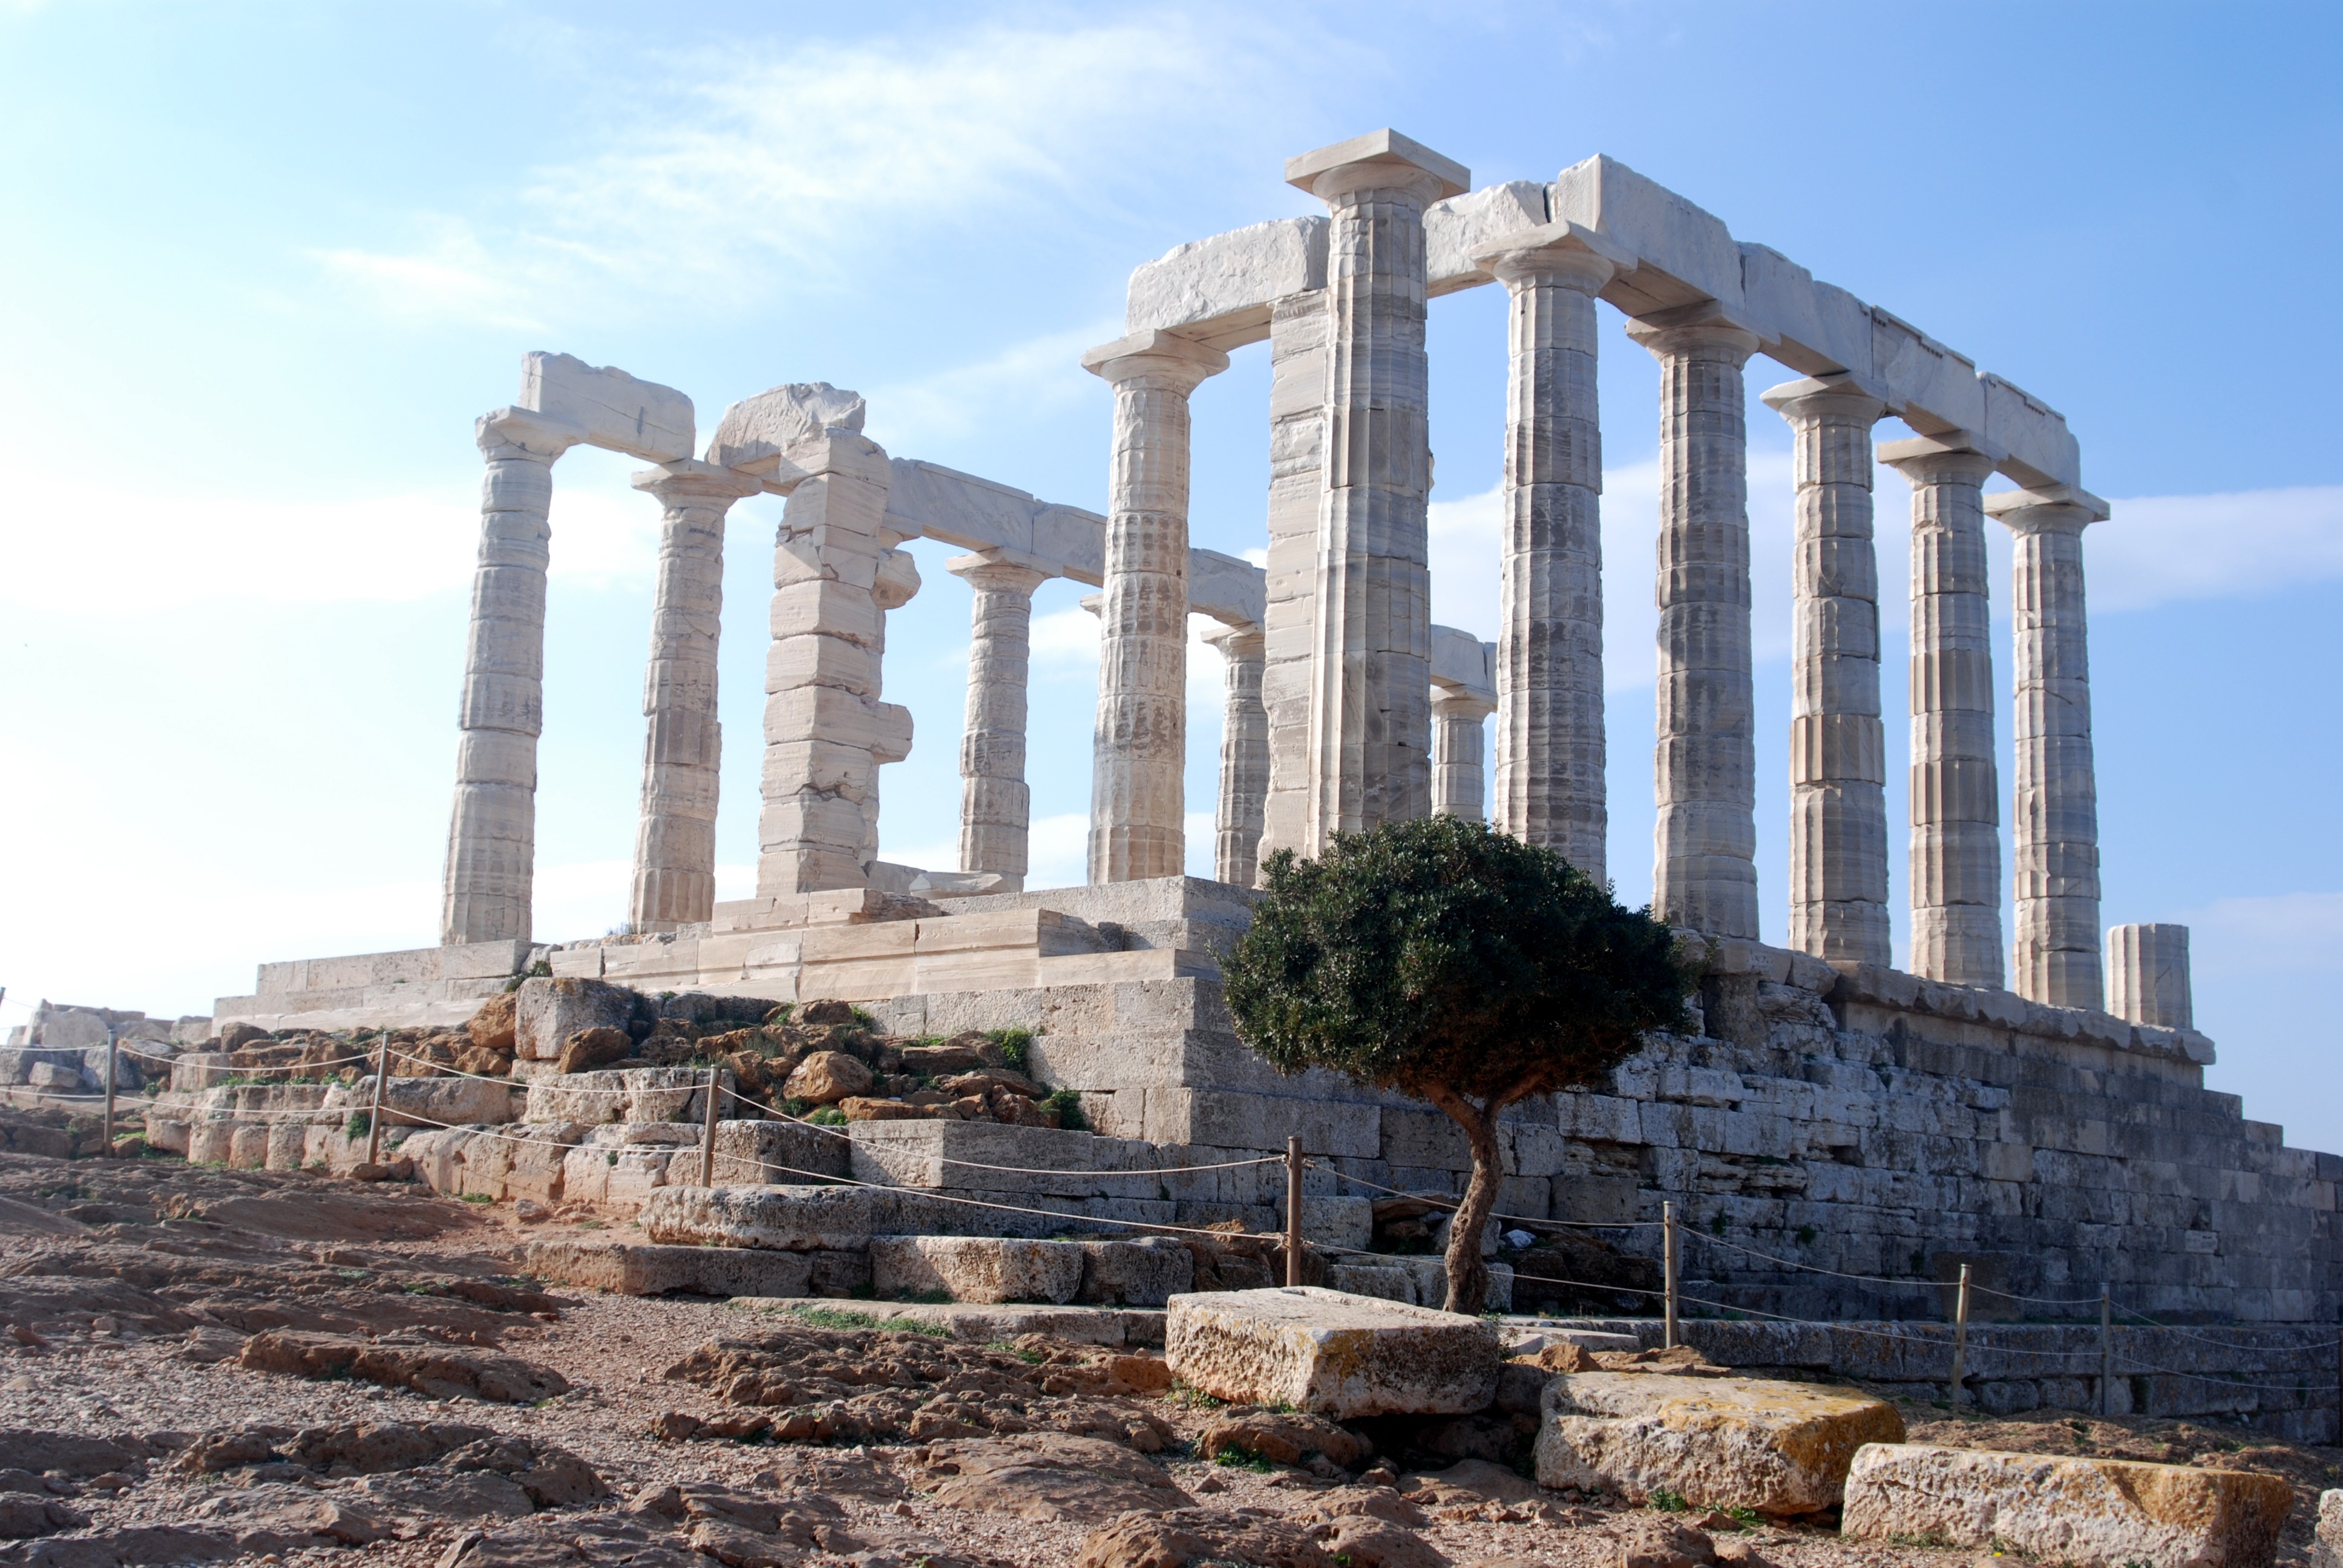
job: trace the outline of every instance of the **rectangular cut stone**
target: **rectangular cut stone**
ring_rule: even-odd
[[[1433,203],[1424,211],[1428,293],[1435,297],[1493,281],[1493,276],[1473,261],[1474,252],[1508,236],[1543,226],[1547,221],[1548,190],[1541,181],[1513,181]]]
[[[788,1297],[809,1293],[811,1264],[806,1253],[720,1247],[648,1245],[561,1238],[531,1241],[527,1251],[527,1271],[535,1277],[568,1285],[635,1296],[654,1296],[678,1292],[713,1296]]]
[[[659,463],[690,458],[695,442],[695,416],[690,398],[674,388],[643,381],[616,367],[594,367],[569,355],[532,351],[525,356],[519,407],[565,420],[584,428],[588,443]]]
[[[1023,1302],[1064,1303],[1074,1300],[1082,1282],[1085,1258],[1080,1243],[1007,1238],[949,1236],[879,1236],[870,1244],[873,1286],[880,1296],[917,1295],[942,1290],[954,1301],[982,1303]]]
[[[756,1248],[792,1251],[867,1249],[872,1235],[898,1230],[896,1195],[860,1188],[794,1185],[745,1185],[710,1188],[661,1187],[649,1194],[639,1217],[646,1235],[655,1243]]]
[[[1640,258],[1640,265],[1614,282],[1604,295],[1636,316],[1709,297],[1736,313],[1744,302],[1740,248],[1720,219],[1605,155],[1598,155],[1563,171],[1553,187],[1549,208],[1552,220],[1574,222],[1620,242]]]
[[[1176,1379],[1235,1403],[1279,1404],[1341,1421],[1390,1413],[1465,1413],[1484,1408],[1494,1396],[1502,1350],[1495,1330],[1473,1319],[1318,1287],[1284,1288],[1173,1296],[1168,1306],[1165,1356]]]
[[[2056,1456],[1900,1443],[1867,1445],[1855,1456],[1845,1483],[1842,1534],[1851,1540],[1930,1535],[1957,1546],[2007,1546],[2034,1558],[2109,1566],[2146,1561],[2160,1568],[2255,1568],[2270,1562],[2293,1498],[2289,1483],[2276,1475],[2097,1458]]]
[[[1535,1453],[1536,1477],[1542,1486],[1609,1490],[1639,1503],[1662,1491],[1676,1493],[1694,1506],[1745,1507],[1778,1518],[1816,1513],[1835,1505],[1855,1452],[1866,1443],[1901,1443],[1904,1426],[1892,1403],[1851,1389],[1741,1378],[1693,1378],[1634,1372],[1588,1372],[1561,1375],[1547,1384]]]
[[[1272,301],[1324,285],[1329,222],[1314,216],[1257,224],[1178,246],[1155,262],[1143,264],[1133,272],[1128,287],[1127,332],[1172,329],[1224,350],[1267,337]]]

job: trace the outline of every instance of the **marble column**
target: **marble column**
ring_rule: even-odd
[[[963,783],[960,841],[960,869],[965,873],[997,873],[1004,879],[1001,891],[1019,891],[1029,869],[1030,792],[1026,773],[1031,627],[1033,592],[1050,574],[990,551],[952,558],[946,568],[973,588],[970,653],[960,763]]]
[[[1431,811],[1429,678],[1430,636],[1426,510],[1431,480],[1424,320],[1427,294],[1426,206],[1467,188],[1467,171],[1402,136],[1385,131],[1298,157],[1286,167],[1289,182],[1320,197],[1329,207],[1324,467],[1317,539],[1309,748],[1312,773],[1302,852],[1318,854],[1335,834],[1420,818]]]
[[[1104,586],[1088,878],[1092,884],[1182,875],[1184,861],[1183,788],[1189,544],[1190,394],[1204,378],[1227,367],[1227,355],[1171,334],[1150,330],[1091,351],[1081,363],[1114,386],[1115,414],[1103,569]]]
[[[899,548],[905,536],[882,527],[879,538],[881,548],[871,593],[878,614],[873,649],[872,696],[883,695],[884,658],[888,616],[915,597],[922,583],[913,556]],[[907,709],[894,709],[906,714],[906,723],[899,729],[876,740],[872,753],[874,769],[870,786],[862,801],[863,829],[859,863],[867,879],[880,856],[882,777],[875,769],[907,759],[912,742]]]
[[[1993,470],[1993,457],[1952,440],[1924,437],[1882,445],[1878,456],[1903,474],[1912,486],[1909,842],[1910,973],[1949,983],[2000,989],[2006,977],[2001,929],[2003,886],[1992,668],[1989,576],[1981,487]]]
[[[542,682],[552,463],[584,434],[565,423],[508,407],[478,421],[475,437],[487,464],[460,710],[457,777],[443,886],[442,944],[530,939],[537,747],[542,723]]]
[[[1598,884],[1607,881],[1601,526],[1602,454],[1596,394],[1597,294],[1614,274],[1614,261],[1589,249],[1584,238],[1565,237],[1486,256],[1510,294],[1510,379],[1504,474],[1505,532],[1501,564],[1496,668],[1496,767],[1493,822],[1502,831],[1555,851]]]
[[[1270,777],[1269,720],[1262,700],[1265,634],[1256,626],[1221,627],[1204,638],[1223,658],[1225,701],[1216,813],[1215,879],[1232,885],[1250,888],[1257,879]]]
[[[635,932],[672,930],[679,923],[709,920],[715,900],[715,836],[721,746],[718,710],[718,658],[725,520],[732,503],[762,488],[760,481],[712,464],[685,458],[637,475],[632,483],[661,501],[663,511],[643,711],[648,724],[628,920]]]
[[[1885,404],[1844,377],[1803,379],[1766,390],[1762,399],[1787,420],[1794,433],[1793,701],[1790,739],[1789,946],[1832,962],[1891,965],[1877,572],[1873,528],[1873,429]]]
[[[1710,935],[1757,939],[1760,935],[1755,872],[1754,710],[1743,367],[1757,345],[1753,334],[1721,320],[1704,318],[1699,306],[1630,324],[1630,336],[1655,356],[1661,367],[1660,499],[1657,550],[1658,663],[1656,691],[1654,905],[1661,918]]]
[[[1986,509],[2013,530],[2015,809],[2013,818],[2016,926],[2012,945],[2011,985],[2020,996],[2049,1005],[2097,1010],[2104,1002],[2099,938],[2100,891],[2081,535],[2084,527],[2107,516],[2105,505],[2073,490],[2049,495],[2020,490],[1988,497]]]
[[[1493,703],[1486,692],[1474,692],[1463,688],[1439,687],[1432,691],[1433,813],[1478,821],[1485,819],[1484,722],[1491,713],[1502,711],[1502,699]]]
[[[2167,1029],[2194,1029],[2187,926],[2176,923],[2119,924],[2107,932],[2107,993],[2106,1011],[2132,1022]]]
[[[1271,393],[1262,696],[1269,745],[1268,791],[1258,858],[1264,860],[1281,848],[1304,852],[1312,774],[1310,729],[1318,521],[1322,484],[1327,313],[1322,288],[1282,297],[1271,306],[1270,339]]]

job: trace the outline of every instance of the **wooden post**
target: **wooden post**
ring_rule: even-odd
[[[1286,1285],[1298,1286],[1303,1283],[1302,1261],[1302,1151],[1300,1135],[1292,1135],[1288,1138],[1286,1158]]]
[[[117,1037],[116,1030],[109,1024],[106,1051],[103,1139],[106,1157],[113,1155],[116,1113],[116,1079],[117,1065]]]
[[[370,1167],[377,1165],[381,1136],[383,1110],[386,1095],[386,1081],[389,1074],[388,1060],[389,1029],[385,1026],[378,1035],[377,1065],[369,1115],[368,1141],[366,1164]]]
[[[2112,1416],[2113,1357],[2110,1290],[2108,1286],[2103,1283],[2101,1298],[2100,1328],[2101,1369],[2100,1379],[2100,1412],[2103,1418]]]
[[[1663,1202],[1664,1251],[1664,1348],[1674,1349],[1679,1342],[1679,1320],[1678,1299],[1679,1262],[1677,1226],[1672,1201]]]
[[[1966,1343],[1969,1306],[1971,1265],[1963,1262],[1960,1266],[1957,1289],[1951,1389],[1951,1402],[1956,1407],[1965,1402]]]
[[[699,1185],[704,1188],[712,1188],[716,1137],[719,1108],[718,1069],[711,1067],[709,1070],[707,1091],[707,1103],[701,1154]]]

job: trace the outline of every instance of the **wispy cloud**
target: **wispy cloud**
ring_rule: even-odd
[[[505,324],[538,314],[519,300],[759,298],[780,287],[832,286],[861,276],[874,255],[910,243],[939,247],[961,223],[1124,219],[1161,176],[1207,174],[1265,126],[1282,129],[1309,113],[1291,67],[1296,58],[1332,66],[1346,46],[1313,37],[1297,53],[1291,21],[1172,13],[1083,25],[979,26],[870,44],[803,41],[632,57],[631,109],[616,116],[605,147],[523,173],[510,215],[422,216],[428,239],[411,250],[340,247],[317,254],[333,276],[404,311]]]
[[[2142,609],[2177,600],[2250,597],[2299,585],[2343,578],[2343,486],[2275,488],[2213,495],[2146,498],[2113,502],[2113,517],[2087,532],[2087,567],[2091,609],[2111,611]]]
[[[1016,407],[1026,420],[1100,393],[1101,384],[1079,366],[1082,350],[1120,335],[1121,323],[1108,322],[1024,340],[981,362],[946,368],[910,381],[870,388],[867,395],[871,412],[868,435],[893,452],[910,454],[975,436],[993,424],[1002,407]]]

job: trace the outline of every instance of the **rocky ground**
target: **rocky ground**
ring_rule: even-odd
[[[190,1168],[177,1161],[0,1154],[0,1561],[70,1568],[229,1560],[344,1563],[639,1563],[742,1568],[828,1563],[1165,1568],[1218,1561],[1287,1568],[1516,1568],[1771,1562],[1787,1568],[1971,1562],[1975,1553],[1841,1543],[1826,1520],[1788,1525],[1691,1516],[1538,1490],[1504,1462],[1455,1458],[1454,1434],[1383,1422],[1355,1431],[1281,1412],[1230,1410],[1175,1388],[1154,1355],[1043,1339],[985,1345],[887,1327],[884,1304],[847,1303],[805,1315],[744,1304],[551,1292],[516,1274],[522,1236],[591,1221],[557,1217],[524,1232],[509,1211],[439,1199],[412,1185]],[[2343,1453],[2182,1423],[2062,1416],[1996,1422],[1907,1406],[1916,1441],[2260,1469],[2288,1475],[2301,1497],[2280,1561],[2305,1561],[2315,1492],[2336,1483]]]

